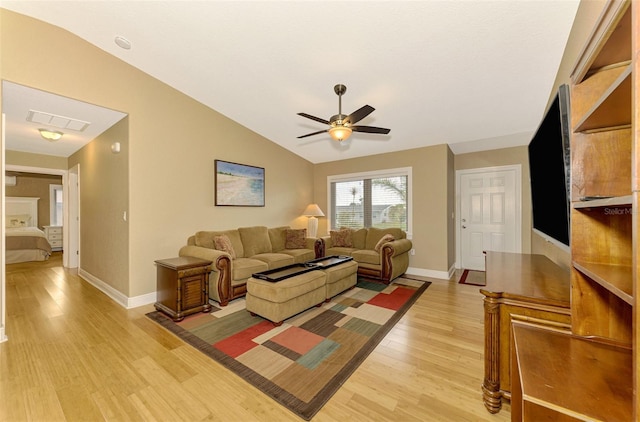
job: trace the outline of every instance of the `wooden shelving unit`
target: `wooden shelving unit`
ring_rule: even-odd
[[[640,260],[637,238],[639,225],[640,143],[637,122],[640,112],[637,57],[640,50],[640,27],[640,3],[629,0],[611,0],[607,4],[580,57],[571,78],[571,251],[572,257],[571,280],[571,334],[514,325],[514,341],[527,347],[519,347],[514,358],[521,376],[513,393],[512,415],[523,420],[640,420],[640,408],[638,397],[640,375],[637,357],[640,320],[640,312],[633,312],[639,304],[638,271]]]
[[[632,160],[633,142],[632,89],[634,65],[632,47],[633,35],[636,31],[632,18],[632,1],[610,1],[605,10],[572,76],[571,86],[572,162],[572,186],[571,245],[573,266],[572,271],[572,330],[574,334],[584,336],[597,336],[631,344],[633,323],[632,317],[634,302],[634,253],[635,209],[632,188],[633,165]],[[584,202],[583,197],[608,197]]]

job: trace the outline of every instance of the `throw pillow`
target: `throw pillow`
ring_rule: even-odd
[[[287,229],[285,232],[286,235],[285,246],[286,249],[302,249],[306,248],[306,229]]]
[[[31,216],[27,215],[6,215],[6,223],[5,227],[12,228],[22,227],[26,227],[30,225],[31,220]]]
[[[228,253],[232,259],[236,259],[236,254],[233,247],[231,242],[228,236],[224,235],[220,235],[218,236],[214,236],[214,249],[222,251]]]
[[[330,231],[331,242],[333,247],[352,247],[352,241],[351,236],[352,232],[351,229],[342,229],[338,231]]]
[[[394,236],[390,234],[385,234],[377,243],[374,249],[376,252],[380,252],[381,249],[383,245],[384,244],[395,240]]]

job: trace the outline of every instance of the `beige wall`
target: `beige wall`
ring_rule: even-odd
[[[68,161],[66,157],[62,157],[13,151],[7,150],[5,156],[6,164],[30,167],[53,169],[60,170],[67,170]]]
[[[101,280],[130,297],[152,294],[156,291],[156,272],[154,260],[175,256],[189,235],[200,229],[230,228],[245,225],[275,225],[288,224],[305,228],[306,220],[299,215],[312,199],[313,169],[312,164],[88,43],[61,29],[0,8],[0,38],[2,43],[0,77],[10,81],[127,113],[129,117],[128,172],[128,245],[129,269],[124,281],[116,267],[124,263],[117,260],[118,252],[102,248],[93,255],[101,254]],[[266,207],[214,207],[213,202],[213,167],[215,158],[266,168]],[[83,224],[81,230],[110,231],[124,237],[120,229],[123,209],[114,207],[106,209],[108,220]],[[81,188],[92,163],[91,152],[87,150],[81,154]],[[51,57],[50,66],[42,66],[41,57]],[[81,209],[90,207],[81,191]],[[97,155],[99,147],[91,147]],[[115,245],[123,239],[113,239]]]
[[[13,197],[32,197],[41,198],[38,202],[38,226],[41,228],[50,224],[50,184],[58,185],[62,185],[62,177],[53,175],[26,174],[17,176],[17,182],[15,186],[6,186],[5,191],[6,196]]]
[[[131,290],[128,281],[129,265],[129,223],[122,218],[129,208],[128,131],[129,118],[126,117],[69,158],[69,168],[79,164],[81,205],[80,209],[80,253],[82,270],[101,280],[108,280],[111,286],[128,296]],[[111,145],[115,142],[121,143],[121,152],[117,154],[111,153]]]
[[[456,232],[455,228],[456,196],[455,156],[451,150],[447,147],[447,212],[448,220],[447,229],[448,233],[447,238],[447,261],[448,269],[455,265],[456,261],[456,241],[455,236]]]
[[[453,264],[455,257],[451,257],[451,245],[454,241],[449,229],[452,225],[449,212],[453,195],[448,179],[452,176],[452,155],[447,145],[435,146],[319,164],[314,168],[314,198],[323,211],[327,212],[328,196],[327,176],[406,167],[412,167],[413,197],[411,236],[416,255],[410,257],[410,267],[427,271],[447,272]],[[326,218],[319,218],[319,235],[327,235],[329,229]]]

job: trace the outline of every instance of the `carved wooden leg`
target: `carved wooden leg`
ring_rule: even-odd
[[[500,361],[500,324],[499,305],[493,298],[484,297],[484,307],[485,313],[484,317],[485,333],[485,349],[484,358],[485,374],[482,387],[484,404],[487,410],[491,413],[497,413],[501,410],[502,400],[502,394],[500,391],[500,379],[499,375]]]

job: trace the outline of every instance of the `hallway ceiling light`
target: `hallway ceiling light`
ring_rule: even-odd
[[[59,131],[51,131],[47,129],[40,128],[38,129],[42,137],[46,140],[52,142],[59,140],[63,135],[63,133]]]

